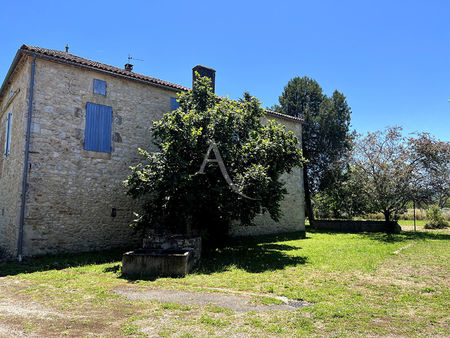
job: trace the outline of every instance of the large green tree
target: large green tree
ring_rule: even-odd
[[[416,162],[412,152],[401,132],[403,130],[399,127],[387,128],[383,131],[378,131],[368,134],[364,137],[358,139],[354,150],[351,165],[355,169],[352,174],[354,175],[353,180],[357,181],[364,195],[368,197],[367,202],[367,211],[374,212],[382,212],[385,217],[385,220],[389,225],[394,226],[392,222],[397,220],[400,214],[406,211],[406,206],[414,197],[416,193],[415,183],[416,173]],[[393,226],[391,231],[395,230]]]
[[[351,146],[352,135],[349,130],[351,110],[344,95],[336,90],[331,97],[325,95],[317,81],[307,77],[295,77],[289,81],[279,99],[280,106],[276,107],[277,111],[304,119],[302,143],[303,154],[308,161],[303,167],[304,179],[305,201],[308,218],[312,221],[314,217],[311,202],[312,195],[325,192],[332,179],[339,177],[343,179],[344,175],[336,175],[335,171],[344,169],[332,164],[340,160],[347,153]]]
[[[450,142],[441,141],[427,133],[419,133],[417,137],[410,138],[408,143],[411,148],[414,159],[416,163],[416,180],[415,185],[417,193],[416,201],[436,204],[442,209],[450,197]]]
[[[280,202],[286,192],[284,185],[279,179],[282,174],[302,165],[304,160],[299,145],[299,141],[293,133],[286,131],[285,127],[272,121],[266,124],[261,123],[264,113],[257,98],[246,95],[240,102],[217,98],[211,91],[209,79],[198,77],[192,91],[182,94],[179,98],[180,108],[167,114],[159,121],[153,123],[152,132],[159,151],[151,153],[140,149],[145,161],[134,167],[126,182],[129,196],[142,199],[144,205],[134,226],[143,229],[162,229],[166,231],[181,232],[199,231],[202,235],[209,238],[208,244],[214,243],[214,240],[223,239],[232,221],[237,220],[245,224],[251,224],[253,217],[265,209],[275,221],[280,218]],[[207,152],[210,159],[217,160],[220,156],[223,167],[215,162],[205,162]]]

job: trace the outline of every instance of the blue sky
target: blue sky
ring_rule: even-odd
[[[402,125],[406,133],[417,131],[429,132],[442,140],[450,141],[450,15],[450,1],[244,1],[75,1],[41,1],[3,2],[0,14],[0,27],[2,31],[0,61],[0,82],[4,78],[17,50],[23,43],[62,51],[67,43],[72,54],[120,67],[126,63],[128,54],[145,61],[135,61],[134,71],[191,87],[192,66],[200,64],[216,69],[216,94],[239,98],[245,90],[257,97],[268,107],[277,102],[283,88],[292,77],[305,75],[316,79],[328,95],[337,89],[345,94],[352,109],[352,126],[360,133],[382,129],[386,126]]]

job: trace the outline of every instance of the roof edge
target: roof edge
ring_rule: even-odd
[[[118,77],[129,80],[160,88],[162,88],[176,92],[184,91],[182,89],[178,89],[173,87],[147,81],[130,76],[125,75],[106,70],[92,66],[86,65],[79,63],[50,56],[32,51],[27,50],[22,52],[23,54],[34,55],[42,59],[64,64],[95,71],[101,73],[107,74],[111,76]]]
[[[291,121],[297,123],[303,124],[304,123],[304,119],[298,117],[292,116],[277,112],[267,109],[265,109],[265,113],[272,116],[277,117],[282,119]]]
[[[22,45],[17,51],[12,63],[6,75],[1,87],[0,88],[0,101],[2,97],[6,88],[9,84],[9,81],[17,66],[21,57],[23,54],[23,50],[22,48],[26,45]]]
[[[166,89],[177,92],[190,90],[189,88],[173,83],[130,71],[130,75],[124,74],[124,70],[120,68],[99,62],[88,59],[72,54],[67,54],[73,57],[81,60],[71,60],[59,55],[65,53],[59,51],[30,46],[23,44],[19,50],[24,54],[35,55],[40,58],[56,62],[70,65],[91,70],[110,75],[146,84],[157,87]],[[84,63],[93,62],[99,66],[86,64]],[[105,69],[101,67],[109,68],[111,69]]]
[[[170,90],[177,92],[184,91],[188,91],[191,89],[179,85],[170,83],[181,88],[172,87],[164,84],[151,82],[152,81],[137,78],[132,76],[128,76],[124,74],[106,70],[98,67],[87,65],[73,61],[67,60],[63,58],[56,57],[42,53],[32,49],[36,47],[31,47],[25,44],[23,44],[18,50],[9,69],[0,89],[0,98],[2,97],[7,86],[9,85],[10,79],[23,55],[34,55],[40,58],[60,63],[66,64],[99,72],[114,76],[119,77],[153,86]],[[298,123],[304,123],[303,119],[266,109],[265,110],[265,114]],[[119,69],[118,67],[110,66],[111,67]],[[140,75],[142,74],[134,73]],[[165,82],[167,81],[159,80]]]

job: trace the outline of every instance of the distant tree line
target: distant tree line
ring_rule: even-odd
[[[382,212],[387,222],[395,221],[411,201],[428,205],[433,204],[442,209],[450,197],[450,143],[439,140],[427,133],[420,133],[405,139],[399,126],[361,136],[350,130],[351,109],[344,95],[336,90],[331,97],[326,96],[317,82],[309,77],[296,77],[289,81],[279,99],[279,104],[270,108],[288,115],[299,117],[304,120],[302,146],[304,155],[308,162],[303,166],[306,212],[310,221],[314,221],[314,213],[320,212],[332,218],[350,218],[371,213]]]

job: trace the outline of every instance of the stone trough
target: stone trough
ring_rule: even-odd
[[[122,264],[122,274],[129,277],[141,278],[144,277],[184,277],[192,268],[195,262],[193,251],[189,249],[148,249],[144,248],[127,252],[123,255]]]

